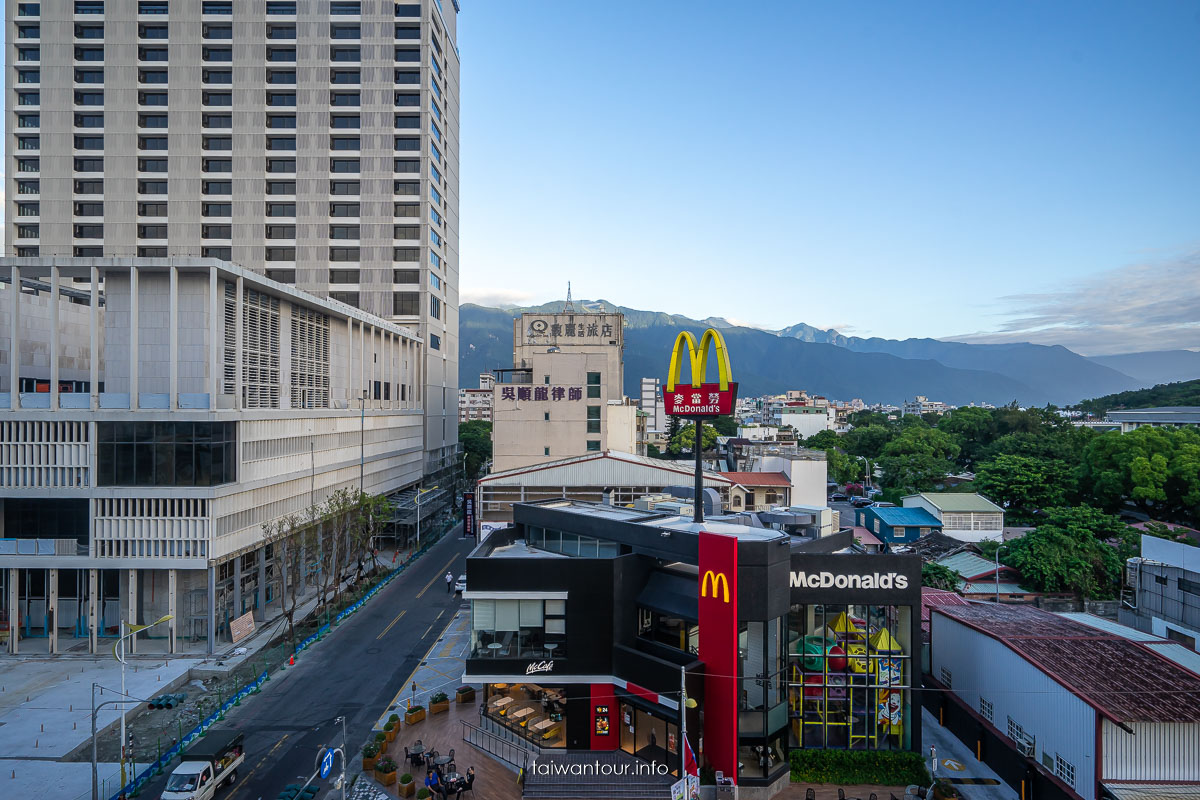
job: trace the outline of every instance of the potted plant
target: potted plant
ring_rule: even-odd
[[[456,696],[456,703],[461,704],[472,703],[475,699],[475,694],[476,690],[470,686],[462,686],[457,688],[455,698]]]
[[[429,700],[429,707],[430,713],[434,714],[448,711],[449,705],[448,696],[443,692],[439,691],[431,696]]]
[[[935,783],[933,793],[935,800],[954,800],[960,797],[957,788],[946,779],[940,779]]]
[[[376,779],[385,786],[389,786],[395,782],[398,765],[390,756],[384,755],[378,759],[374,767]]]
[[[415,782],[413,776],[409,773],[404,773],[399,777],[398,792],[399,796],[404,797],[412,797],[415,791]]]
[[[396,723],[390,720],[384,724],[384,730],[386,741],[390,743],[394,741],[396,736]]]
[[[413,725],[425,719],[426,714],[423,706],[419,705],[414,705],[406,710],[404,717],[404,721],[406,725]]]
[[[426,800],[431,797],[431,793],[429,789],[423,786],[416,794],[417,800]]]
[[[384,745],[387,740],[386,733],[380,731],[375,734],[375,743],[379,746],[381,750],[384,749]]]
[[[380,748],[378,744],[371,742],[364,746],[362,750],[362,767],[363,771],[370,771],[374,768],[379,756]]]

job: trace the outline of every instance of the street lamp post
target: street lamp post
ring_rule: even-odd
[[[97,745],[97,733],[96,728],[98,711],[107,705],[123,704],[128,698],[123,698],[119,700],[106,701],[96,706],[95,701],[95,692],[97,688],[104,689],[99,684],[93,683],[91,693],[91,728],[92,750],[91,762],[92,782],[92,800],[99,800],[98,762]]]
[[[120,619],[119,637],[113,648],[113,655],[121,665],[121,695],[126,698],[126,679],[125,640],[141,631],[173,619],[173,615],[166,615],[147,625],[126,624],[124,620]],[[125,706],[123,701],[120,710],[120,734],[121,772],[122,788],[126,783],[126,746]],[[127,627],[129,628],[129,632],[125,633]]]
[[[368,391],[364,388],[361,395],[360,412],[360,496],[364,490],[365,464],[365,403],[368,396]]]
[[[690,746],[687,737],[687,709],[697,707],[696,701],[687,695],[686,684],[686,668],[681,665],[681,701],[680,705],[681,715],[681,738],[682,742],[681,755],[681,774],[685,779],[688,775],[687,768],[687,753]]]
[[[1000,551],[1006,547],[1005,545],[998,545],[995,555],[995,565],[996,569],[995,574],[995,585],[996,589],[995,600],[996,604],[1000,604],[999,582],[1000,584],[999,575],[1000,566],[999,557]]]

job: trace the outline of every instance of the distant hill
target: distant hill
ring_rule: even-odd
[[[858,353],[829,344],[806,342],[755,329],[729,326],[725,321],[723,331],[743,397],[778,392],[799,387],[835,398],[861,397],[868,402],[896,402],[922,393],[955,404],[985,401],[997,403],[1045,403],[1045,399],[1022,382],[986,371],[952,368],[931,360],[912,360],[881,353]],[[625,394],[637,398],[642,376],[665,376],[671,347],[680,329],[696,331],[719,320],[704,322],[670,315],[621,309],[626,315]],[[503,310],[466,304],[460,307],[460,373],[463,386],[473,386],[478,373],[512,366],[512,320],[522,309]],[[529,310],[543,311],[560,310],[561,302]]]
[[[1166,406],[1200,406],[1200,379],[1188,381],[1158,385],[1148,389],[1118,393],[1083,401],[1079,407],[1094,414],[1101,414],[1111,410],[1147,408]]]
[[[1165,350],[1107,356],[1094,356],[1089,358],[1090,361],[1109,367],[1132,377],[1144,386],[1151,386],[1200,378],[1200,352],[1188,350]]]

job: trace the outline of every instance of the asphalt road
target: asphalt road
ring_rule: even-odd
[[[349,759],[355,759],[370,730],[433,643],[441,636],[462,599],[447,593],[444,578],[448,570],[456,577],[465,571],[465,559],[475,540],[459,538],[461,529],[457,526],[410,568],[324,640],[305,652],[294,667],[275,673],[260,693],[233,710],[217,728],[244,732],[246,760],[233,787],[219,791],[216,800],[273,800],[287,783],[302,783],[313,773],[316,754],[323,744],[341,745],[341,726],[333,724],[336,717],[345,715]],[[157,799],[165,783],[165,777],[149,782],[142,796]]]

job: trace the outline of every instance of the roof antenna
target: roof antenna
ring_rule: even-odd
[[[571,313],[575,312],[572,295],[571,284],[568,280],[568,288],[566,302],[562,312]]]

